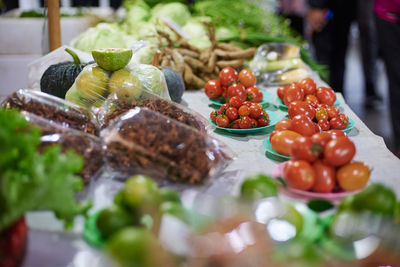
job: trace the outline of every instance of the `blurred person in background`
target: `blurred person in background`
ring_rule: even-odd
[[[400,77],[400,0],[374,0],[374,9],[377,33],[379,44],[379,50],[384,62],[389,86],[390,111],[393,131],[395,142],[395,153],[399,158],[400,154]]]
[[[283,16],[288,19],[290,23],[289,24],[292,29],[302,36],[304,36],[304,19],[306,12],[306,0],[280,0],[279,3],[279,13]]]
[[[312,32],[311,39],[314,46],[316,59],[321,63],[327,65],[330,73],[329,84],[336,91],[343,93],[345,62],[350,27],[353,21],[357,20],[360,36],[360,44],[362,60],[365,95],[365,107],[371,108],[382,102],[382,98],[376,91],[376,64],[378,52],[375,27],[372,8],[373,0],[308,0],[309,6],[309,10],[307,16],[307,20],[310,26]]]

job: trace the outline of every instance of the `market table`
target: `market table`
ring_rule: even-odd
[[[87,266],[103,266],[94,264],[102,261],[101,255],[91,248],[82,240],[81,235],[83,224],[83,218],[78,218],[72,231],[66,231],[50,212],[32,212],[27,215],[28,224],[30,229],[27,254],[23,266],[28,267],[41,266],[45,267],[64,266],[74,267]],[[245,177],[258,173],[270,174],[273,168],[279,163],[267,157],[261,142],[267,137],[269,133],[242,135],[230,134],[210,128],[209,133],[229,146],[235,156],[235,160],[216,178],[211,180],[206,185],[183,191],[183,195],[189,191],[200,191],[207,194],[218,195],[237,194],[240,184]],[[355,126],[348,135],[355,142],[357,149],[355,160],[363,161],[373,168],[371,175],[371,182],[379,182],[389,186],[400,196],[400,185],[397,181],[400,175],[400,160],[391,153],[386,146],[382,137],[375,135],[356,115],[345,102],[342,95],[338,94],[341,110],[355,122]],[[88,192],[93,197],[94,211],[110,203],[113,195],[120,187],[107,177],[95,185],[90,185]],[[184,94],[182,103],[207,118],[213,109],[209,104],[209,100],[202,89],[201,91],[189,91]],[[276,87],[262,88],[276,95]],[[285,113],[276,109],[272,104],[266,109],[278,111],[283,117]],[[318,85],[325,85],[320,79],[314,77]]]

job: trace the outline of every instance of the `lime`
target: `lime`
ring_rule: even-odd
[[[171,202],[167,201],[167,202],[162,203],[160,207],[160,212],[163,214],[169,214],[174,216],[183,221],[186,221],[186,215],[184,207],[179,203],[175,202]]]
[[[118,206],[111,206],[102,210],[99,215],[96,222],[97,227],[103,237],[107,238],[117,231],[122,228],[133,224],[133,217],[126,211],[122,208]]]
[[[255,200],[272,196],[276,196],[277,194],[277,186],[273,178],[269,177],[265,175],[260,174],[253,176],[249,177],[242,183],[241,188],[241,196],[247,199],[254,200]]]
[[[134,210],[144,210],[150,208],[154,208],[159,205],[160,201],[160,197],[158,187],[156,183],[150,178],[146,176],[140,175],[135,175],[130,178],[126,181],[125,186],[123,190],[123,199],[124,203]]]
[[[132,51],[131,49],[119,48],[104,48],[102,49],[97,49],[92,51],[92,55],[96,63],[102,68],[109,71],[115,71],[120,69],[126,66],[129,62],[132,56]]]
[[[119,100],[134,100],[138,99],[142,92],[141,83],[138,77],[133,75],[129,70],[124,68],[114,72],[111,77],[109,81],[109,88],[110,94],[116,93]]]
[[[76,80],[76,87],[82,98],[90,100],[95,101],[99,99],[103,99],[107,96],[108,92],[107,86],[109,78],[107,72],[99,67],[93,67],[91,66],[84,69],[79,75]]]
[[[107,250],[115,260],[117,260],[123,266],[139,267],[140,266],[155,266],[156,257],[154,257],[154,252],[160,250],[159,245],[157,241],[151,233],[147,230],[133,227],[126,227],[113,235],[109,240],[107,244]]]
[[[166,201],[170,202],[174,202],[181,203],[180,197],[179,193],[175,190],[170,188],[161,188],[159,191],[161,199],[162,202],[166,202]]]

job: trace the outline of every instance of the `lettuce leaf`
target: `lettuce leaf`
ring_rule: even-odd
[[[0,109],[0,154],[0,232],[16,221],[28,211],[41,210],[53,210],[57,217],[63,219],[68,223],[72,222],[75,215],[84,214],[91,206],[90,202],[77,203],[74,193],[83,189],[83,180],[74,174],[80,171],[83,165],[83,158],[77,155],[72,151],[62,154],[60,145],[46,148],[42,153],[36,152],[40,141],[40,130],[28,123],[17,111]]]

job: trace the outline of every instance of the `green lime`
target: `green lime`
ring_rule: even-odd
[[[186,221],[186,213],[184,208],[180,203],[174,202],[167,202],[169,201],[162,203],[160,207],[160,212],[163,214],[169,214],[174,216],[183,221]]]
[[[123,190],[123,199],[124,203],[134,210],[141,210],[151,208],[158,206],[160,202],[160,198],[159,191],[157,184],[150,178],[146,176],[140,175],[135,175],[130,178],[126,181],[125,186]]]
[[[151,266],[155,266],[154,264],[156,260],[154,256],[156,250],[158,254],[159,245],[157,241],[153,235],[147,230],[133,227],[126,227],[114,234],[109,240],[107,244],[107,250],[115,260],[116,260],[123,266],[136,267]]]
[[[301,213],[292,205],[291,204],[287,204],[286,206],[285,204],[285,211],[283,215],[279,217],[281,218],[279,219],[285,220],[291,224],[296,228],[296,235],[299,235],[303,227],[303,217]]]
[[[117,231],[124,227],[128,226],[133,224],[133,217],[126,211],[122,208],[118,206],[111,206],[102,210],[99,215],[96,222],[97,227],[103,237],[107,238]]]
[[[161,188],[159,191],[161,197],[161,201],[164,202],[168,201],[170,202],[174,202],[181,203],[180,196],[178,192],[176,190],[169,188],[163,187],[165,188]]]
[[[129,70],[124,68],[114,72],[111,77],[109,81],[109,88],[110,94],[116,93],[119,100],[135,100],[139,98],[142,92],[141,83],[138,77],[133,75]]]
[[[265,175],[260,174],[253,176],[249,177],[242,183],[241,188],[241,196],[246,199],[255,200],[272,196],[276,196],[278,191],[276,183],[274,179]]]
[[[132,56],[132,51],[131,49],[119,48],[104,48],[102,49],[97,49],[92,51],[92,55],[96,63],[102,68],[109,71],[115,71],[121,69],[126,66],[129,62]]]
[[[361,192],[355,195],[349,203],[347,203],[353,210],[358,211],[367,210],[384,215],[393,216],[395,212],[396,202],[396,196],[394,192],[389,188],[381,184],[372,184],[366,188]]]

